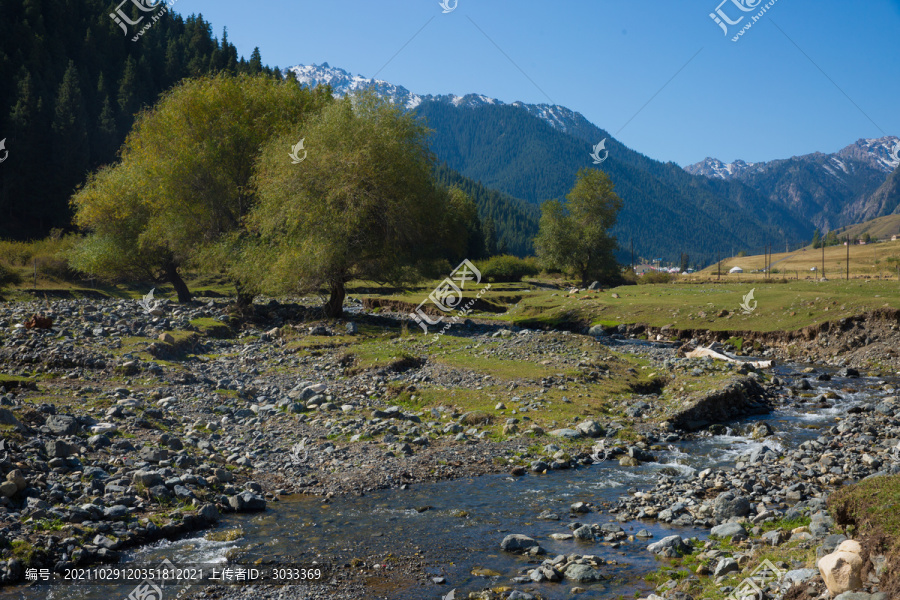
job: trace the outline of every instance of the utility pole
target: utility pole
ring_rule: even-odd
[[[822,243],[822,270],[821,279],[825,279],[825,245],[824,238],[821,243]]]
[[[850,264],[850,239],[848,234],[846,237],[847,243],[847,247],[846,258],[847,262],[846,269],[846,278],[849,282]]]
[[[717,281],[720,280],[721,274],[721,262],[720,257],[721,256],[717,255]]]

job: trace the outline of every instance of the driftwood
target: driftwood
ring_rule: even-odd
[[[721,348],[721,344],[714,343],[707,347],[702,347],[684,352],[685,358],[703,358],[708,357],[716,360],[720,360],[733,363],[746,364],[752,365],[753,367],[762,369],[769,368],[773,365],[773,361],[769,360],[765,361],[747,361],[741,360],[724,352]]]

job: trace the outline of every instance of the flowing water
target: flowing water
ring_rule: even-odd
[[[654,538],[626,541],[616,546],[597,542],[555,541],[547,537],[552,533],[569,533],[569,505],[577,501],[591,502],[596,506],[615,502],[630,491],[651,487],[660,471],[685,474],[708,467],[727,466],[764,443],[788,451],[806,440],[817,438],[852,406],[886,394],[874,379],[813,382],[815,394],[834,390],[843,398],[830,409],[787,408],[740,423],[768,422],[778,434],[761,442],[731,432],[670,445],[665,452],[656,452],[659,462],[626,469],[612,462],[587,467],[516,478],[500,475],[416,485],[407,490],[382,490],[359,497],[336,498],[325,504],[320,498],[298,497],[271,504],[262,515],[225,515],[217,529],[242,528],[243,536],[232,542],[212,542],[200,537],[161,543],[129,554],[126,560],[154,564],[166,559],[175,563],[223,561],[227,553],[240,551],[243,564],[259,559],[310,566],[312,559],[327,563],[331,557],[340,556],[342,564],[352,557],[420,554],[429,574],[445,577],[449,585],[421,585],[388,575],[373,578],[376,595],[393,598],[434,600],[456,587],[458,598],[471,591],[508,584],[511,577],[524,574],[529,559],[500,552],[499,543],[508,533],[521,533],[536,538],[550,556],[573,553],[595,555],[619,564],[603,568],[612,578],[598,584],[579,584],[588,589],[585,598],[633,597],[635,591],[646,591],[641,578],[658,564],[646,550],[647,544],[671,534],[704,538],[709,530],[672,527],[646,521],[619,523],[629,535],[646,528]],[[0,592],[0,598],[71,600],[118,600],[127,598],[134,586],[33,586]],[[528,585],[548,599],[570,598],[571,582]],[[580,523],[611,522],[615,519],[602,511],[577,516]],[[560,521],[545,521],[535,518],[547,509],[561,516]],[[480,567],[501,573],[495,578],[472,575]],[[781,377],[794,371],[791,367],[779,367]]]

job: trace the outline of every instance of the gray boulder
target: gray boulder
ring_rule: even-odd
[[[606,336],[606,332],[601,325],[596,325],[588,328],[588,335],[596,337],[601,337]]]
[[[67,435],[73,435],[77,433],[79,428],[79,425],[75,417],[68,415],[50,415],[46,421],[46,425],[54,435],[62,436]]]
[[[20,423],[13,413],[8,409],[4,408],[0,408],[0,424],[5,425],[11,425],[16,426],[20,425]]]
[[[737,562],[732,558],[723,558],[718,563],[714,571],[714,577],[719,577],[726,574],[740,572],[740,568]]]
[[[163,484],[163,479],[161,475],[155,471],[145,470],[137,470],[132,475],[132,479],[134,483],[143,485],[148,488]]]
[[[651,553],[656,554],[686,553],[690,552],[691,548],[690,544],[678,535],[673,535],[666,537],[659,541],[649,545],[647,548]]]
[[[575,582],[592,582],[604,580],[604,576],[596,569],[588,565],[573,563],[568,566],[564,573],[566,579]]]
[[[745,539],[747,537],[747,533],[743,526],[739,523],[726,523],[712,528],[711,535],[723,538],[741,538]]]
[[[563,428],[548,432],[550,436],[563,438],[568,439],[577,439],[582,437],[582,434],[578,431],[573,429],[567,428]]]
[[[251,492],[247,491],[228,498],[229,504],[236,512],[247,512],[264,511],[266,508],[266,501],[260,496]]]
[[[730,492],[725,492],[716,497],[713,505],[715,517],[721,521],[736,517],[743,517],[749,515],[751,508],[750,502],[747,498],[740,496],[736,496]]]
[[[819,570],[815,568],[807,568],[803,569],[790,570],[783,576],[783,581],[785,584],[798,583],[803,583],[819,576]]]
[[[529,552],[533,548],[539,548],[538,543],[533,539],[527,536],[519,534],[509,534],[501,541],[501,549],[507,552],[519,554]]]
[[[65,458],[70,456],[76,452],[77,448],[73,445],[61,440],[50,440],[45,445],[45,449],[48,455],[52,458]]]
[[[597,438],[604,436],[605,433],[603,428],[600,424],[593,420],[587,420],[580,423],[576,426],[576,430],[586,437]]]

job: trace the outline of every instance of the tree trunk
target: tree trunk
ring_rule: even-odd
[[[330,287],[330,296],[327,302],[324,306],[324,310],[326,318],[340,318],[343,314],[343,304],[346,293],[345,291],[344,282],[341,280],[331,282]]]
[[[192,295],[187,286],[179,274],[177,266],[173,263],[166,264],[165,273],[167,281],[172,284],[177,294],[179,303],[187,303],[192,299]]]
[[[237,295],[237,306],[240,311],[244,311],[251,307],[256,294],[248,290],[238,282],[235,282],[235,287]]]

